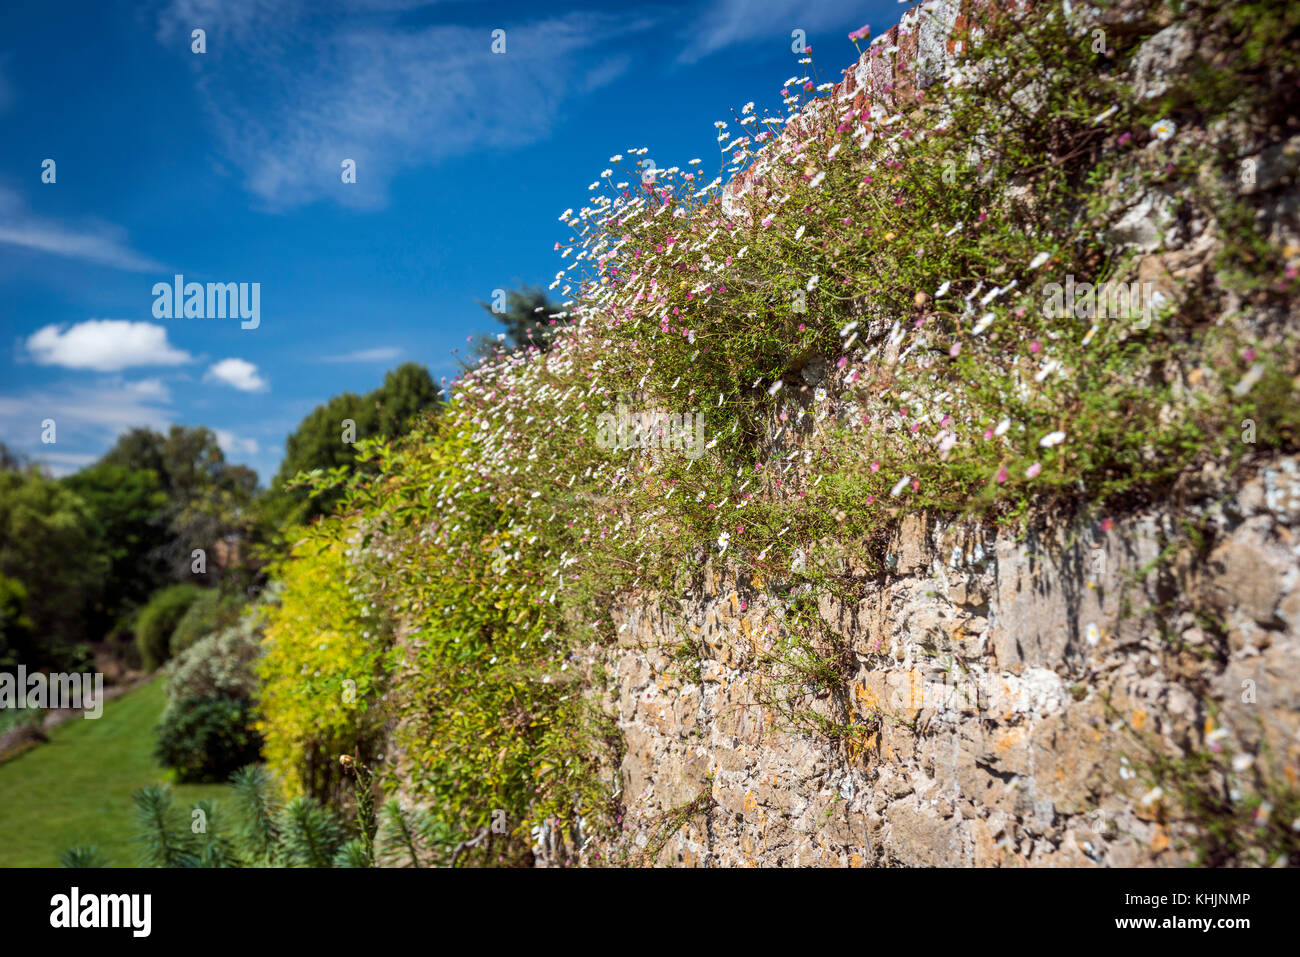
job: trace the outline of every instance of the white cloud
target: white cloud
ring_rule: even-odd
[[[153,400],[166,403],[171,401],[171,392],[162,380],[157,378],[151,378],[123,384],[123,389],[127,394],[138,397],[143,400]]]
[[[91,223],[75,227],[34,216],[16,191],[0,187],[0,243],[12,245],[71,258],[79,259],[128,271],[141,272],[165,271],[166,267],[129,248],[124,230],[111,224]]]
[[[44,463],[55,476],[65,475],[97,459],[100,454],[85,450],[103,450],[127,429],[141,426],[164,432],[173,421],[171,410],[164,407],[171,400],[166,388],[159,380],[149,379],[131,382],[114,375],[90,385],[84,383],[55,385],[14,396],[0,395],[0,434],[11,447],[18,449],[34,461]],[[43,422],[47,418],[55,420],[57,442],[47,445],[42,442]]]
[[[381,362],[392,361],[402,354],[398,347],[379,347],[370,349],[360,350],[348,353],[323,357],[320,361],[332,363],[372,362]]]
[[[74,473],[96,461],[100,456],[88,453],[64,453],[48,451],[48,445],[28,456],[31,461],[42,466],[51,475],[58,478]]]
[[[240,437],[227,430],[215,429],[214,433],[223,452],[230,457],[237,455],[257,455],[259,451],[259,444],[256,439]]]
[[[38,364],[106,372],[117,371],[134,366],[182,364],[193,360],[189,354],[170,345],[165,327],[145,322],[91,319],[65,328],[61,325],[47,325],[29,336],[25,343],[27,351]]]
[[[104,448],[125,430],[136,427],[165,431],[173,420],[170,410],[164,407],[167,400],[152,385],[124,381],[117,376],[93,384],[57,385],[14,396],[0,395],[0,432],[7,444],[22,451],[35,461],[48,461],[54,475],[65,474],[97,457],[80,450]],[[56,443],[48,446],[42,442],[43,420],[54,419]]]
[[[207,372],[206,379],[228,385],[241,391],[252,392],[264,391],[269,388],[269,383],[261,376],[256,365],[240,358],[228,358],[220,361],[211,366]]]
[[[708,6],[700,17],[688,19],[685,34],[686,43],[678,57],[682,62],[693,63],[716,52],[739,43],[767,46],[776,51],[783,49],[793,62],[797,55],[792,50],[794,39],[791,32],[797,28],[805,31],[807,44],[814,45],[813,31],[835,30],[839,33],[830,38],[846,43],[847,33],[861,26],[863,5],[842,0],[809,4],[806,0],[722,0]],[[888,27],[898,18],[892,12],[886,18]]]
[[[246,187],[273,208],[288,208],[326,198],[361,206],[383,205],[388,181],[403,169],[481,148],[512,148],[544,138],[568,101],[617,76],[626,65],[612,60],[588,72],[587,63],[614,43],[651,26],[649,18],[579,11],[530,23],[506,24],[506,54],[491,54],[491,34],[486,28],[443,25],[415,29],[384,13],[405,6],[404,0],[370,0],[368,15],[343,15],[332,5],[254,0],[174,0],[160,19],[159,39],[171,47],[188,51],[189,30],[202,21],[208,31],[208,59],[220,62],[221,70],[204,70],[199,88],[227,158],[244,171]],[[357,182],[346,186],[339,181],[343,159],[357,162]]]

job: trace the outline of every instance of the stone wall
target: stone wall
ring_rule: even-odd
[[[712,558],[679,603],[632,602],[614,610],[619,642],[600,662],[612,677],[606,706],[627,744],[617,769],[622,810],[617,839],[565,849],[548,833],[538,862],[626,860],[688,866],[1173,866],[1192,862],[1195,823],[1167,780],[1159,787],[1152,763],[1197,754],[1234,756],[1235,764],[1207,779],[1223,794],[1252,789],[1258,774],[1293,788],[1300,784],[1300,464],[1278,455],[1228,479],[1214,470],[1185,477],[1171,499],[1101,515],[1082,501],[1068,514],[1035,514],[1015,529],[906,516],[889,542],[882,575],[848,566],[857,599],[850,605],[819,595],[821,619],[850,652],[843,689],[811,704],[852,735],[840,738],[789,724],[770,708],[772,672],[759,662],[790,626],[782,583],[757,581]],[[972,5],[961,0],[932,0],[908,14],[849,70],[822,110],[862,109],[875,98],[914,95],[941,74]],[[1191,213],[1174,219],[1150,204],[1116,211],[1115,246],[1139,252],[1138,274],[1174,299],[1204,283],[1219,244],[1211,225]],[[1260,144],[1264,175],[1243,179],[1242,194],[1258,196],[1279,246],[1298,244],[1295,144]],[[1154,35],[1137,61],[1138,85],[1158,83],[1193,42],[1173,23]],[[736,216],[736,200],[759,184],[743,177],[729,187],[724,209]],[[1126,16],[1122,4],[1098,14],[1117,24]],[[822,384],[825,369],[803,372],[810,385]],[[1260,320],[1261,335],[1278,333],[1277,322]]]
[[[682,611],[703,649],[697,678],[672,660],[683,639],[662,609],[630,606],[619,615],[620,641],[609,665],[618,676],[617,718],[628,744],[621,768],[627,845],[632,854],[662,840],[676,810],[705,794],[704,806],[666,841],[657,862],[690,865],[1120,866],[1181,864],[1192,860],[1179,810],[1143,776],[1151,747],[1171,756],[1213,746],[1221,738],[1247,755],[1261,755],[1261,735],[1284,775],[1300,760],[1300,562],[1300,468],[1292,457],[1267,465],[1235,493],[1174,509],[1155,509],[1083,523],[1048,523],[1023,538],[969,524],[936,525],[918,516],[905,522],[888,550],[892,572],[868,585],[867,597],[849,608],[823,599],[822,614],[847,641],[855,658],[848,707],[855,723],[887,715],[861,750],[786,730],[757,702],[755,662],[765,641],[784,627],[781,601],[710,566]],[[1211,615],[1214,627],[1187,611],[1165,618],[1158,610],[1173,592]],[[1179,531],[1189,518],[1214,536],[1214,545],[1190,543]]]

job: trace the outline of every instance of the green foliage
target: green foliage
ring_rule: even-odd
[[[313,532],[306,532],[290,555],[274,567],[278,590],[265,611],[265,654],[259,661],[261,728],[266,740],[266,762],[285,782],[290,794],[308,793],[320,798],[340,798],[345,789],[339,755],[358,753],[367,764],[372,759],[384,718],[380,703],[384,687],[384,657],[391,638],[391,622],[376,608],[358,600],[351,583],[353,575],[348,548],[341,542],[327,542]]]
[[[531,347],[541,350],[547,349],[552,339],[567,323],[569,315],[560,304],[553,303],[543,289],[525,286],[520,290],[511,290],[506,293],[503,312],[494,311],[496,303],[480,302],[480,306],[505,328],[502,338],[480,337],[475,350],[479,355],[498,355],[503,349],[522,349]]]
[[[172,789],[166,785],[148,785],[132,793],[139,866],[220,868],[239,867],[371,867],[366,837],[350,836],[350,830],[333,812],[308,797],[300,796],[282,804],[271,776],[259,766],[250,765],[237,771],[230,780],[235,810],[232,818],[215,800],[201,799],[188,812],[176,806]],[[64,851],[60,859],[65,867],[105,866],[98,847],[79,845]]]
[[[260,758],[261,738],[256,730],[253,703],[247,698],[207,697],[186,697],[169,706],[158,729],[157,757],[162,765],[175,769],[178,780],[183,783],[224,781],[235,770]]]
[[[168,501],[164,517],[168,533],[157,545],[155,554],[173,578],[191,579],[191,556],[193,549],[204,549],[208,555],[208,576],[217,577],[222,571],[213,560],[215,544],[227,536],[245,533],[253,520],[250,510],[257,484],[256,473],[244,466],[228,463],[214,433],[207,428],[174,426],[164,435],[142,427],[127,431],[101,460],[101,465],[154,472]]]
[[[280,832],[284,864],[293,867],[331,867],[344,841],[343,829],[332,813],[310,798],[301,795],[290,800],[281,811]]]
[[[156,472],[102,462],[62,479],[62,483],[82,499],[98,525],[99,535],[95,548],[97,554],[107,559],[108,567],[101,595],[95,606],[89,634],[96,637],[102,635],[137,606],[144,604],[150,594],[165,584],[169,577],[158,549],[159,543],[165,540],[168,499]]]
[[[182,583],[167,587],[155,593],[140,611],[135,626],[137,644],[145,669],[152,672],[168,661],[171,653],[171,636],[189,608],[203,594],[203,589],[194,584]]]
[[[280,841],[278,796],[271,775],[260,765],[250,765],[236,772],[230,780],[241,821],[238,840],[249,862],[268,864],[274,860]]]
[[[0,668],[12,668],[19,664],[34,661],[32,623],[25,610],[27,593],[23,583],[0,574]]]
[[[46,666],[56,670],[73,670],[82,663],[73,650],[87,638],[109,569],[110,559],[99,551],[103,535],[93,512],[82,498],[65,485],[33,471],[0,470],[0,576],[20,582],[25,589],[24,613],[31,626],[25,637],[17,624],[14,639],[25,642],[23,663],[30,667]],[[6,600],[12,609],[17,594],[10,587]]]
[[[983,7],[953,76],[917,94],[883,90],[866,111],[826,96],[789,93],[790,117],[750,116],[720,154],[720,177],[706,185],[695,171],[668,170],[635,194],[613,181],[640,179],[631,159],[582,210],[561,217],[576,255],[561,282],[574,320],[537,350],[499,350],[463,375],[448,406],[398,440],[362,443],[363,470],[321,472],[307,485],[336,498],[339,513],[297,533],[293,556],[275,571],[286,591],[268,615],[264,711],[269,761],[301,790],[317,768],[388,720],[399,763],[388,772],[426,806],[385,810],[379,856],[452,861],[502,808],[512,829],[501,856],[525,855],[533,826],[608,828],[616,737],[594,702],[606,688],[594,660],[614,638],[609,609],[629,599],[671,609],[711,562],[777,596],[778,633],[756,640],[761,704],[788,725],[840,738],[864,731],[851,723],[848,649],[821,622],[816,597],[852,598],[866,576],[886,569],[888,536],[909,513],[1016,523],[1028,510],[1086,496],[1095,508],[1167,492],[1178,478],[1214,460],[1238,469],[1262,452],[1296,448],[1298,343],[1262,335],[1254,318],[1294,303],[1276,248],[1247,229],[1255,214],[1229,197],[1234,168],[1196,123],[1233,114],[1251,94],[1227,95],[1266,61],[1217,50],[1214,66],[1232,76],[1209,117],[1194,114],[1187,97],[1141,102],[1123,78],[1144,35],[1159,27],[1154,4],[1137,13],[1104,62],[1056,3],[1020,14]],[[1067,275],[1098,283],[1135,276],[1138,258],[1106,243],[1115,213],[1152,190],[1188,197],[1229,234],[1219,272],[1243,308],[1227,314],[1222,292],[1181,279],[1166,306],[1142,317],[1048,308]],[[694,413],[708,441],[703,457],[600,440],[599,419],[623,406]],[[724,216],[718,184],[741,171],[748,182]],[[759,151],[761,127],[779,125],[790,153]],[[513,346],[527,341],[529,312],[521,305],[507,323]],[[1188,5],[1187,20],[1198,31],[1223,14],[1207,5]],[[1150,132],[1173,109],[1184,131],[1165,143]],[[1272,2],[1260,15],[1290,36],[1293,20]],[[1259,427],[1255,446],[1238,441],[1244,419]]]
[[[169,643],[169,655],[173,658],[200,640],[235,624],[238,620],[244,603],[242,596],[223,592],[215,588],[205,590],[191,603],[174,628]]]
[[[135,792],[131,797],[135,806],[136,842],[138,846],[140,865],[146,867],[179,867],[196,866],[198,858],[191,828],[182,811],[174,806],[172,790],[164,785],[148,785]]]
[[[272,486],[273,495],[268,507],[281,523],[304,523],[333,510],[339,500],[338,492],[332,489],[312,494],[293,479],[300,473],[326,472],[334,468],[347,475],[357,466],[356,446],[345,439],[345,421],[351,421],[356,440],[399,435],[405,432],[415,415],[438,404],[438,391],[426,368],[416,363],[407,363],[387,373],[381,386],[364,396],[344,392],[313,410],[287,439],[285,456]]]
[[[180,653],[165,667],[167,699],[171,705],[192,697],[222,697],[232,699],[253,699],[257,693],[256,661],[260,654],[260,620],[256,609],[252,609],[234,625],[209,635]]]
[[[62,852],[60,856],[60,865],[65,868],[80,869],[103,868],[108,866],[108,862],[97,845],[79,845]]]

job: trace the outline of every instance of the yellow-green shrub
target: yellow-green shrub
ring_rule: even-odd
[[[379,719],[380,660],[388,640],[388,629],[350,591],[345,544],[308,532],[274,571],[280,594],[267,608],[263,658],[259,661],[261,729],[266,741],[264,751],[268,764],[282,777],[290,794],[308,792],[320,797],[332,793],[340,781],[337,757],[358,748],[368,757]]]

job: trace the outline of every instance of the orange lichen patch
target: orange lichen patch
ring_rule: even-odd
[[[861,868],[865,866],[865,862],[858,853],[854,852],[851,856],[849,862],[849,868]]]
[[[1018,727],[1012,727],[1003,730],[995,736],[994,741],[995,747],[1000,751],[1008,751],[1026,746],[1027,729]]]
[[[860,682],[854,686],[854,697],[860,708],[867,713],[883,710],[881,703],[873,691],[864,682]]]
[[[876,748],[878,743],[878,734],[874,731],[868,731],[846,739],[846,752],[850,762],[856,762],[859,758],[864,756],[870,751]]]
[[[1154,830],[1153,835],[1149,846],[1152,853],[1159,853],[1169,848],[1170,844],[1170,840],[1166,831],[1162,825],[1156,824]]]
[[[909,710],[918,711],[922,708],[924,701],[923,675],[915,669],[908,671],[906,678],[907,686],[907,697],[906,706]]]
[[[1140,708],[1135,708],[1132,713],[1131,723],[1134,729],[1140,731],[1146,727],[1148,715],[1146,711]]]

